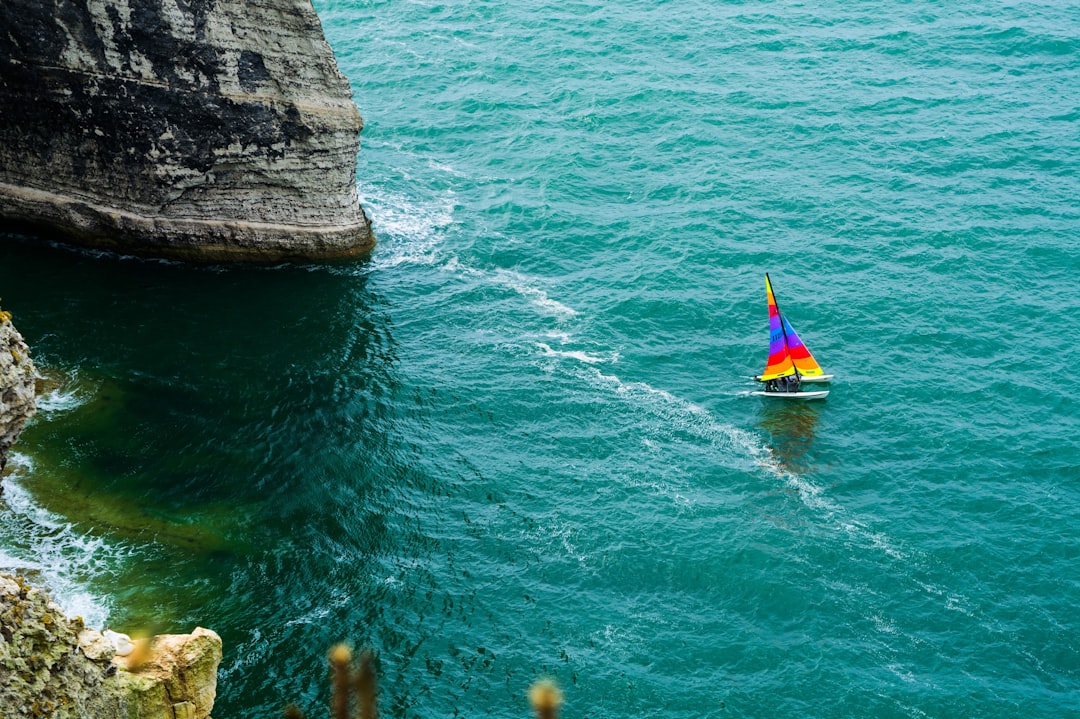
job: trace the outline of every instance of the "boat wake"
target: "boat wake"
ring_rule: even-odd
[[[547,292],[539,288],[528,278],[515,271],[500,269],[492,273],[497,283],[518,293],[546,314],[552,315],[564,320],[572,318],[578,314],[576,310],[562,303],[550,298]]]
[[[548,341],[532,340],[531,345],[543,360],[564,366],[567,372],[588,384],[620,399],[636,412],[645,412],[659,419],[660,425],[698,440],[719,451],[725,466],[743,471],[762,472],[779,483],[805,506],[860,548],[880,552],[901,562],[910,556],[886,536],[872,529],[868,523],[852,516],[809,477],[789,467],[758,433],[721,421],[705,408],[641,381],[629,381],[599,368],[616,364],[620,358],[619,351],[596,349],[595,344],[580,342],[573,330],[582,317],[577,310],[553,298],[544,286],[553,284],[506,268],[478,268],[457,256],[442,252],[444,236],[453,223],[454,194],[448,191],[441,201],[428,208],[418,208],[401,197],[391,197],[368,203],[377,210],[383,232],[388,238],[384,253],[376,262],[377,269],[389,269],[406,262],[440,267],[442,271],[493,287],[508,289],[523,298],[540,316],[557,320],[557,329],[536,332]],[[751,396],[752,390],[735,392],[733,396]],[[813,363],[806,351],[797,360]],[[808,363],[803,370],[809,373],[813,369]]]
[[[806,476],[790,468],[774,450],[756,433],[717,420],[708,409],[643,382],[628,382],[613,374],[606,374],[597,367],[588,366],[576,373],[593,386],[604,389],[636,408],[659,418],[665,426],[696,438],[721,451],[727,466],[744,471],[758,470],[779,481],[808,509],[812,510],[862,548],[880,551],[896,560],[905,561],[911,556],[885,535],[872,529],[866,522],[849,516],[843,507],[827,496],[825,490]],[[545,357],[572,360],[589,365],[595,365],[603,362],[604,357],[571,351],[555,351],[545,344],[536,343]]]
[[[620,355],[616,352],[612,352],[605,355],[590,354],[584,351],[572,350],[560,350],[554,349],[546,343],[536,341],[535,346],[542,351],[544,357],[573,359],[588,364],[612,364],[618,361]]]

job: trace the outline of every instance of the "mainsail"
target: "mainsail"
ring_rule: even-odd
[[[823,371],[806,346],[801,340],[788,320],[780,311],[777,305],[769,277],[766,272],[766,283],[770,328],[770,341],[769,356],[765,370],[757,379],[762,382],[795,374],[803,378],[813,378],[823,376]]]

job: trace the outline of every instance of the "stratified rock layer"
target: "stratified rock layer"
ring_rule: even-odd
[[[358,202],[354,178],[362,121],[309,0],[3,0],[0,9],[0,218],[10,229],[25,224],[54,228],[76,242],[128,252],[195,259],[314,259],[353,256],[369,249],[375,240]]]
[[[22,337],[13,325],[9,313],[0,310],[0,473],[6,464],[8,451],[15,442],[26,423],[36,410],[35,383],[35,369],[29,355],[29,350]]]
[[[199,627],[191,635],[163,635],[156,638],[134,667],[135,654],[118,659],[114,646],[98,631],[84,627],[81,619],[68,619],[41,589],[32,587],[21,577],[0,573],[0,717],[71,719],[209,719],[216,692],[216,672],[222,656],[220,639],[216,633]]]

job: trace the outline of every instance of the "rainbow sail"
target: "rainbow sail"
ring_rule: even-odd
[[[755,379],[763,382],[778,378],[797,374],[805,380],[814,381],[814,378],[826,378],[825,374],[806,346],[798,336],[791,324],[778,308],[768,274],[766,274],[766,284],[770,329],[770,340],[769,355],[765,371]]]

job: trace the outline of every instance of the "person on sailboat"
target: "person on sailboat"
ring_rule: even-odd
[[[771,379],[765,382],[765,392],[781,393],[798,392],[801,382],[797,375],[789,375]]]

